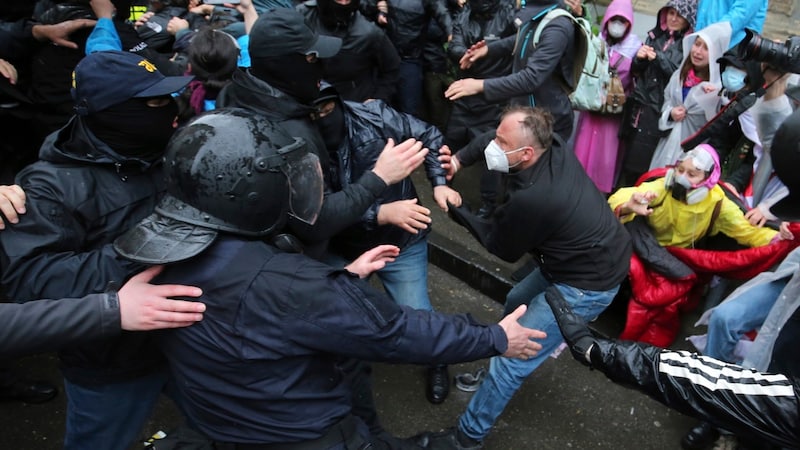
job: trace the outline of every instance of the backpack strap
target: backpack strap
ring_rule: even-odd
[[[567,17],[572,22],[575,33],[575,43],[574,50],[576,53],[573,66],[573,87],[577,85],[583,72],[584,64],[591,45],[592,44],[586,40],[592,35],[591,26],[585,18],[581,17],[576,17],[571,13],[554,5],[549,10],[537,27],[533,36],[533,46],[538,45],[542,32],[549,22],[558,17]],[[566,93],[571,91],[564,80],[559,80]],[[607,52],[604,46],[602,51]]]
[[[719,200],[715,205],[711,218],[709,225],[704,235],[704,237],[706,236],[712,231],[716,221],[719,216],[721,211],[722,201],[723,200]]]
[[[522,40],[520,53],[517,53],[517,48],[520,44],[520,38],[522,38],[524,33],[527,33],[531,25],[540,19],[545,23],[552,19],[545,20],[548,14],[556,9],[559,5],[553,5],[541,11],[530,19],[528,22],[520,26],[514,48],[511,53],[522,55],[525,51],[527,47],[530,34],[525,35]],[[544,28],[541,23],[537,27],[533,37],[534,37],[533,47],[535,47],[538,42],[540,32],[540,28]]]
[[[557,4],[545,10],[546,14],[537,27],[534,33],[533,38],[533,44],[534,48],[538,43],[542,32],[545,27],[549,22],[558,17],[565,16],[569,18],[574,23],[575,19],[573,15],[569,12],[561,8],[557,8]],[[539,17],[541,13],[536,16],[533,20]]]

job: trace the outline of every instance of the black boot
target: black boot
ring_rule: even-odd
[[[594,345],[594,337],[583,319],[574,313],[564,297],[557,288],[551,286],[546,289],[545,296],[547,302],[552,310],[563,337],[567,343],[574,358],[585,365],[590,366],[589,351]]]
[[[429,402],[436,404],[442,403],[445,400],[449,393],[449,373],[446,365],[438,365],[428,369],[428,374],[426,396]]]
[[[685,450],[701,450],[709,448],[720,438],[720,432],[709,423],[703,422],[690,430],[681,440],[681,447]]]

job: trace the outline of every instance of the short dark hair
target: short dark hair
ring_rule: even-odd
[[[553,138],[553,128],[554,120],[552,114],[546,110],[538,107],[518,106],[509,106],[502,113],[501,120],[505,119],[508,115],[519,113],[524,115],[523,120],[519,121],[526,135],[530,136],[533,141],[529,144],[535,149],[543,152],[549,150],[551,146]]]

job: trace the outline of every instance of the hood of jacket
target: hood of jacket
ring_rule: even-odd
[[[709,75],[709,82],[721,87],[720,67],[717,61],[725,52],[728,48],[732,32],[731,25],[727,22],[720,22],[711,25],[703,29],[685,36],[682,42],[683,50],[683,61],[679,67],[682,67],[690,57],[691,50],[697,37],[701,37],[708,47]]]
[[[603,16],[601,27],[602,32],[605,33],[607,23],[611,18],[619,16],[624,18],[631,23],[631,29],[634,22],[634,12],[631,0],[613,0],[608,6]],[[629,28],[628,35],[631,31]]]
[[[249,73],[244,71],[235,71],[229,84],[224,87],[217,96],[217,107],[239,107],[260,113],[272,120],[281,121],[296,118],[309,118],[311,113],[315,111],[314,107],[302,104],[297,100]]]
[[[115,165],[118,171],[124,170],[138,170],[145,171],[159,161],[160,157],[152,161],[139,158],[121,155],[95,136],[86,125],[82,117],[76,115],[71,118],[67,124],[47,137],[40,148],[39,159],[54,163],[65,164],[76,163],[80,164]]]
[[[607,30],[606,25],[613,17],[621,17],[627,20],[630,24],[626,33],[622,38],[609,47],[609,51],[612,50],[625,56],[626,58],[633,59],[642,44],[641,40],[636,34],[632,32],[634,23],[634,12],[631,0],[613,0],[606,10],[601,25],[601,35],[604,40],[608,42]]]
[[[657,15],[659,27],[666,32],[667,28],[666,22],[667,20],[667,11],[669,7],[676,9],[681,16],[689,23],[688,31],[690,32],[694,30],[696,24],[697,8],[697,0],[669,0],[666,5],[659,10]]]

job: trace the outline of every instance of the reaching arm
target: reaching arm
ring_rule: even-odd
[[[122,330],[140,331],[187,326],[201,319],[206,306],[198,302],[172,300],[168,298],[177,296],[198,297],[203,293],[196,287],[176,285],[152,285],[148,282],[161,271],[159,267],[154,267],[130,279],[118,292],[94,294],[85,297],[56,300],[39,300],[21,304],[0,304],[0,354],[2,358],[53,350],[69,345],[116,335]]]

